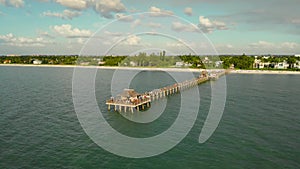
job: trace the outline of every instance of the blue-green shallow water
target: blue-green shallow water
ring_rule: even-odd
[[[8,67],[0,67],[0,151],[0,168],[273,168],[300,168],[299,158],[300,154],[300,95],[300,75],[227,75],[227,100],[224,114],[218,128],[211,138],[203,144],[198,144],[198,138],[207,114],[210,102],[210,84],[206,83],[199,86],[201,94],[201,103],[200,112],[194,126],[184,140],[174,148],[167,152],[158,156],[142,159],[132,159],[116,156],[104,150],[91,141],[81,127],[76,116],[72,101],[72,68]],[[147,137],[155,135],[168,128],[176,117],[180,95],[173,96],[169,98],[166,111],[160,118],[149,124],[139,125],[124,119],[119,113],[107,112],[103,101],[109,97],[110,84],[104,81],[112,76],[113,70],[100,70],[97,75],[96,86],[96,96],[103,114],[112,127],[127,135],[138,137]],[[145,72],[135,78],[131,86],[137,89],[142,81],[146,85],[149,77],[155,76],[155,85],[159,86],[173,82],[169,76],[161,72]],[[149,86],[136,90],[147,90]]]

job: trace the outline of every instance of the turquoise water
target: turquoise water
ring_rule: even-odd
[[[73,68],[15,67],[0,67],[0,127],[1,131],[0,138],[0,168],[273,168],[300,168],[299,158],[300,154],[300,103],[300,75],[227,75],[227,100],[223,117],[216,131],[208,141],[202,144],[198,144],[198,138],[207,115],[210,104],[210,83],[205,83],[199,86],[201,97],[199,114],[195,124],[188,135],[177,146],[163,154],[153,157],[141,159],[133,159],[117,156],[104,150],[93,142],[84,132],[77,118],[72,101],[72,82]],[[147,124],[137,124],[127,120],[120,114],[113,112],[107,112],[104,102],[109,96],[110,88],[109,80],[113,74],[113,70],[99,70],[96,79],[96,91],[97,101],[104,116],[111,126],[123,134],[135,137],[149,137],[160,133],[168,128],[174,121],[177,115],[180,101],[180,94],[169,97],[167,101],[166,111],[157,120]],[[160,87],[175,82],[170,76],[162,72],[141,72],[132,82],[131,87],[141,91],[150,89],[154,86]]]

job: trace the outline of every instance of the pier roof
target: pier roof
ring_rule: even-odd
[[[124,89],[124,91],[118,96],[125,97],[138,97],[136,96],[141,95],[135,91],[133,90],[135,89]]]

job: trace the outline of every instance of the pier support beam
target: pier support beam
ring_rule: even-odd
[[[128,100],[113,100],[111,99],[106,101],[107,107],[109,111],[113,109],[117,112],[118,111],[123,111],[127,112],[127,108],[133,113],[135,112],[134,108],[138,111],[140,111],[140,109],[146,109],[146,107],[150,107],[150,102],[170,95],[178,93],[182,91],[198,85],[209,80],[213,80],[209,77],[205,76],[201,76],[198,78],[194,78],[190,80],[186,80],[186,81],[180,83],[176,83],[159,89],[156,89],[150,92],[146,92],[142,95],[140,96],[143,96],[143,99],[139,99],[137,102],[133,103]],[[224,72],[222,73],[217,72],[217,78],[224,74]],[[122,110],[123,105],[124,106],[124,110]],[[110,107],[113,106],[115,107]]]

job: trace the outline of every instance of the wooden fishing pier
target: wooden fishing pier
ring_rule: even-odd
[[[136,92],[132,89],[124,89],[124,91],[115,98],[113,97],[106,101],[106,104],[108,107],[109,112],[113,106],[114,111],[125,112],[130,111],[132,114],[135,110],[138,111],[143,110],[150,107],[152,101],[174,94],[187,89],[193,87],[210,80],[216,80],[221,76],[225,74],[225,71],[216,72],[210,73],[205,72],[207,71],[203,71],[199,77],[186,81],[180,83],[176,83],[172,85],[164,87],[159,89],[155,89],[151,91],[147,92],[141,94]]]

